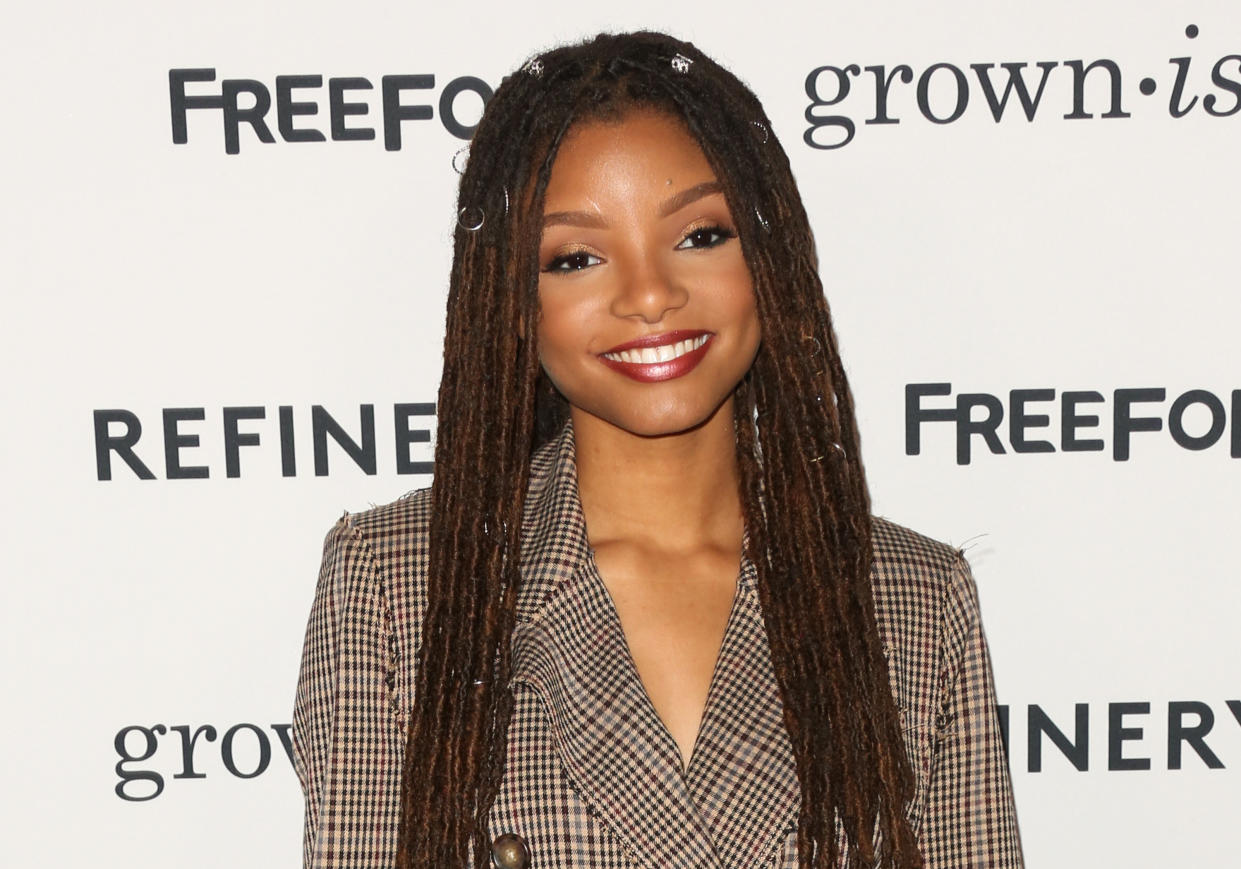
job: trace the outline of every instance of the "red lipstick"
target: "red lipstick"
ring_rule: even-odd
[[[707,330],[676,330],[645,336],[613,347],[597,356],[603,364],[635,380],[642,382],[657,382],[676,378],[685,375],[694,369],[706,354],[714,335]],[[681,355],[658,361],[641,361],[644,355],[650,357],[650,348],[669,348],[674,353],[679,343]],[[630,358],[622,360],[622,354]]]

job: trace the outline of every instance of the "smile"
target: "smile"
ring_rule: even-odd
[[[615,352],[604,353],[602,357],[615,361],[649,364],[671,361],[703,346],[709,338],[707,333],[694,338],[684,339],[671,344],[663,344],[658,346],[637,348]]]
[[[635,380],[643,382],[656,382],[683,376],[695,368],[709,349],[713,333],[700,330],[678,330],[660,335],[650,336],[617,346],[599,355],[599,360],[609,367]]]

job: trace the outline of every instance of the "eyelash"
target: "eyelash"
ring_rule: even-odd
[[[712,224],[697,227],[688,233],[682,241],[677,245],[677,249],[709,249],[720,245],[736,237],[736,232],[718,224]],[[706,245],[683,247],[685,243],[701,233],[706,233],[717,237]]]
[[[546,273],[565,272],[575,272],[580,271],[594,264],[588,262],[573,266],[568,265],[571,261],[583,258],[602,262],[600,258],[583,250],[579,250],[556,256],[541,270]]]
[[[714,248],[736,237],[736,232],[721,225],[713,224],[694,228],[677,244],[675,250],[698,250]],[[600,258],[583,250],[579,250],[556,256],[541,270],[546,273],[583,271],[596,263],[581,262],[580,258],[593,259],[601,262]],[[709,243],[698,245],[685,245],[692,239],[704,233],[708,235]],[[575,260],[580,261],[575,267],[568,264]]]

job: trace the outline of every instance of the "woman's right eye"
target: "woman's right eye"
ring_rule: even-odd
[[[603,262],[601,258],[585,251],[576,251],[555,257],[544,267],[543,272],[561,272],[580,271]]]

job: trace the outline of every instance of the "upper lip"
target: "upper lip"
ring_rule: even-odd
[[[709,330],[696,329],[698,330],[676,330],[646,335],[625,343],[617,345],[602,352],[606,354],[612,354],[627,350],[661,346],[676,343],[683,340],[696,338],[703,335],[711,334]]]

